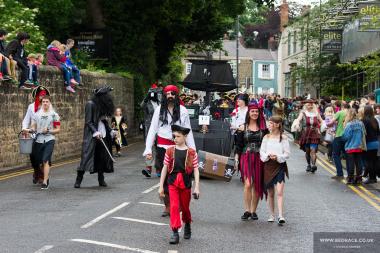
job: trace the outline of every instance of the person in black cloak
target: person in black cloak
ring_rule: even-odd
[[[94,94],[90,101],[87,102],[85,108],[85,121],[82,150],[80,166],[77,169],[77,176],[74,187],[79,189],[83,178],[85,171],[87,171],[91,174],[98,173],[98,178],[99,186],[104,187],[108,186],[104,180],[104,173],[113,173],[114,169],[112,158],[111,158],[101,140],[103,140],[112,156],[112,137],[113,133],[106,118],[112,116],[114,111],[114,104],[111,95],[109,94],[112,89],[110,86],[104,86],[94,90]]]

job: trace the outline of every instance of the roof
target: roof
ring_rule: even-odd
[[[260,60],[267,61],[277,61],[277,51],[272,51],[268,49],[264,49],[246,48],[240,42],[239,45],[239,57],[243,57],[250,58],[256,61]],[[236,40],[223,40],[223,48],[227,53],[229,58],[230,57],[236,57]],[[213,58],[218,58],[219,56],[219,51],[213,53]]]

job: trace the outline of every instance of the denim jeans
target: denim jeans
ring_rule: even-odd
[[[63,72],[64,82],[65,82],[65,86],[69,86],[70,84],[71,77],[72,77],[70,69],[64,64],[61,64],[61,71]]]
[[[345,154],[344,146],[345,144],[344,139],[343,141],[342,137],[337,137],[333,140],[332,147],[332,154],[334,163],[336,167],[337,176],[342,176],[344,175],[343,172],[341,160],[341,154]],[[347,168],[349,165],[349,163],[345,163],[347,164]],[[348,172],[348,168],[347,169]]]

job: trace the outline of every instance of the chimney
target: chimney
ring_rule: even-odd
[[[274,36],[270,36],[268,42],[268,49],[272,51],[275,51],[277,47],[277,42],[275,40]]]
[[[283,32],[284,28],[288,23],[289,19],[289,6],[286,0],[283,0],[283,2],[280,6],[280,31]]]

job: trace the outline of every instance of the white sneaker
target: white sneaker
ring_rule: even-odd
[[[272,214],[268,219],[267,221],[270,222],[274,222],[275,220],[275,218]]]
[[[71,86],[67,86],[66,89],[68,91],[72,93],[75,93],[75,91]]]

